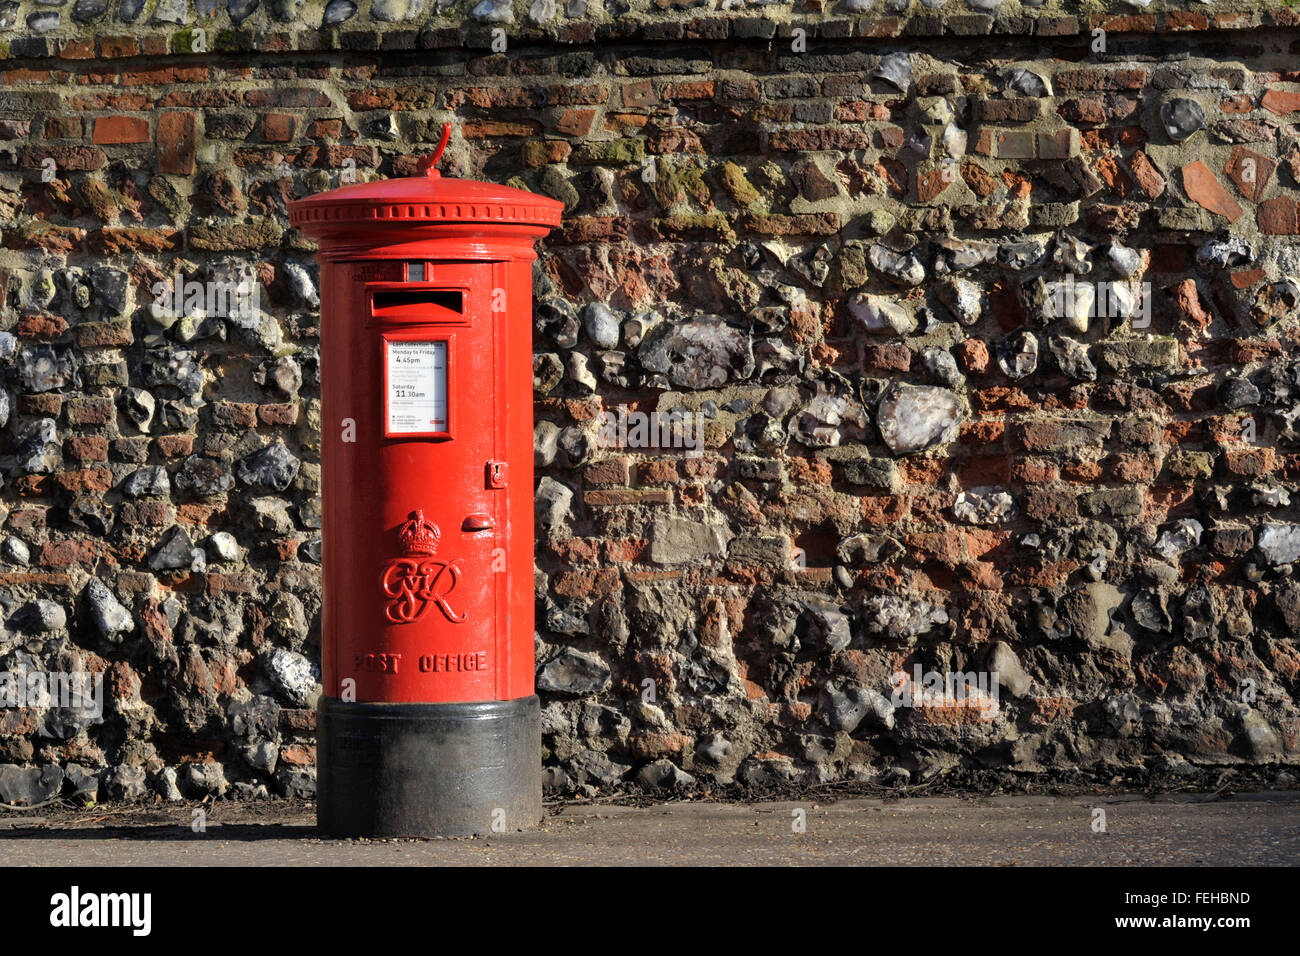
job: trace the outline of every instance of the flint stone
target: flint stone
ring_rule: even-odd
[[[832,654],[840,652],[849,646],[852,638],[848,616],[842,611],[836,603],[824,597],[812,596],[802,602],[803,617],[809,622],[809,635]]]
[[[145,390],[137,388],[129,388],[121,391],[118,398],[120,409],[127,418],[143,434],[149,433],[156,407],[156,403],[152,394]]]
[[[175,525],[165,533],[148,560],[149,567],[153,570],[201,570],[207,565],[202,550],[195,548],[187,532],[180,525]]]
[[[15,464],[20,471],[27,474],[51,474],[59,468],[61,461],[61,450],[57,436],[57,427],[54,419],[44,418],[33,422],[23,430],[14,449]]]
[[[178,783],[183,791],[196,798],[210,797],[221,797],[227,792],[228,785],[222,764],[216,762],[188,763],[178,775]]]
[[[151,353],[146,356],[141,365],[141,373],[144,384],[151,386],[165,385],[176,388],[183,393],[190,396],[196,396],[202,391],[204,379],[202,371],[199,366],[197,352],[176,349],[175,350]]]
[[[103,771],[83,767],[77,764],[68,764],[65,768],[65,777],[73,796],[83,796],[93,799],[97,797],[101,778]]]
[[[1205,242],[1196,253],[1196,263],[1205,270],[1236,268],[1248,265],[1255,261],[1255,253],[1249,242],[1244,237],[1232,236],[1222,240],[1214,239]]]
[[[535,353],[533,361],[533,388],[539,394],[544,395],[548,394],[558,386],[565,376],[565,367],[558,354],[547,351],[547,353]]]
[[[848,483],[896,492],[901,489],[901,479],[897,465],[892,459],[882,458],[854,458],[842,460],[841,465],[845,479]]]
[[[10,622],[26,633],[44,633],[63,629],[67,623],[66,610],[56,602],[44,599],[37,599],[22,606]]]
[[[934,241],[939,251],[936,263],[936,272],[941,275],[968,270],[994,261],[997,257],[997,246],[992,243],[974,240],[945,238]]]
[[[554,19],[558,13],[558,7],[555,0],[533,0],[528,13],[529,21],[536,25],[542,26]]]
[[[1087,346],[1071,338],[1061,335],[1052,335],[1048,341],[1049,349],[1063,374],[1078,381],[1096,381],[1097,369],[1089,357]]]
[[[609,666],[599,656],[565,647],[557,656],[546,663],[538,672],[537,683],[538,689],[549,692],[576,695],[594,694],[604,690],[610,682],[611,674]]]
[[[1274,566],[1292,563],[1300,559],[1300,525],[1288,524],[1268,524],[1259,532],[1256,545],[1261,555],[1267,563]]]
[[[1109,248],[1107,252],[1108,259],[1113,267],[1120,275],[1130,279],[1138,277],[1145,270],[1149,256],[1140,251],[1115,242]]]
[[[998,260],[1005,265],[1014,270],[1021,271],[1038,266],[1046,256],[1046,245],[1036,239],[1002,243],[998,249]]]
[[[609,307],[602,303],[591,303],[583,310],[583,318],[587,334],[599,348],[612,349],[618,345],[620,328],[619,318]]]
[[[145,768],[139,766],[119,765],[110,768],[104,772],[101,782],[101,789],[104,799],[113,802],[135,802],[145,799],[148,795],[147,778]]]
[[[696,782],[694,777],[679,768],[667,758],[662,758],[641,768],[636,777],[638,784],[648,789],[663,791],[668,790],[680,790],[692,787]]]
[[[1038,366],[1038,341],[1032,332],[1022,331],[999,343],[997,350],[997,364],[1007,376],[1014,379],[1022,379],[1033,373]]]
[[[299,549],[299,555],[302,559],[311,563],[318,564],[322,563],[323,547],[322,539],[319,536],[310,538],[301,545]]]
[[[107,0],[77,0],[72,11],[72,17],[76,22],[86,23],[95,21],[105,13],[107,8]]]
[[[227,6],[227,10],[232,21],[236,25],[240,24],[255,12],[260,4],[260,0],[229,0]]]
[[[906,93],[911,83],[912,71],[911,58],[909,54],[903,53],[894,53],[883,57],[879,66],[873,76],[884,81],[902,93]]]
[[[279,647],[272,649],[263,659],[263,668],[275,688],[295,707],[309,707],[314,705],[319,692],[320,673],[317,666],[301,654]]]
[[[19,538],[11,536],[5,539],[2,548],[0,548],[6,561],[13,564],[26,565],[30,562],[30,550],[27,544]]]
[[[169,477],[165,468],[161,466],[149,466],[138,469],[131,474],[122,485],[123,492],[131,497],[153,496],[168,497],[171,491]]]
[[[853,399],[822,391],[790,419],[789,428],[791,436],[801,443],[811,447],[837,447],[846,441],[859,441],[865,439],[868,420],[866,409]]]
[[[1219,398],[1227,408],[1239,408],[1258,404],[1261,399],[1260,390],[1249,379],[1238,377],[1231,377],[1224,380],[1219,389]]]
[[[728,525],[676,517],[657,519],[652,526],[650,554],[651,561],[659,565],[670,566],[695,563],[724,558],[733,533]]]
[[[903,553],[903,548],[898,542],[887,536],[867,533],[863,533],[846,538],[839,543],[836,552],[836,560],[844,565],[855,567],[887,561]]]
[[[823,690],[818,713],[830,729],[852,734],[866,718],[871,718],[869,724],[879,729],[892,730],[895,724],[894,707],[888,698],[876,691],[860,685],[849,685],[842,691],[828,683]]]
[[[925,368],[939,381],[951,388],[955,388],[961,385],[965,379],[958,367],[955,359],[947,349],[932,347],[924,350],[921,357]]]
[[[1247,709],[1241,715],[1241,724],[1246,746],[1252,758],[1261,762],[1272,762],[1277,760],[1283,755],[1283,745],[1277,734],[1260,713],[1253,709]]]
[[[164,23],[183,24],[186,20],[187,7],[186,0],[159,0],[150,23]]]
[[[960,277],[953,277],[945,280],[938,288],[938,297],[960,323],[969,326],[978,321],[982,313],[982,289],[976,282]]]
[[[473,7],[470,14],[474,19],[484,22],[495,23],[514,23],[514,18],[511,0],[482,0]]]
[[[1091,272],[1093,266],[1089,259],[1093,247],[1081,240],[1063,232],[1057,238],[1053,254],[1053,264],[1064,271],[1076,275],[1085,275]]]
[[[870,632],[911,643],[921,634],[950,621],[944,608],[922,600],[911,601],[895,595],[874,595],[863,602],[864,620]]]
[[[129,610],[123,606],[110,589],[99,578],[90,578],[85,590],[85,597],[91,612],[91,618],[102,637],[113,644],[119,642],[122,636],[135,630],[135,622]]]
[[[561,430],[555,423],[545,420],[537,421],[534,430],[534,457],[535,465],[539,467],[548,467],[554,462],[558,449],[558,441]]]
[[[1004,642],[998,641],[993,644],[989,652],[986,665],[987,670],[996,675],[998,687],[1007,689],[1013,696],[1022,697],[1028,692],[1032,684],[1032,679],[1024,669],[1019,659],[1009,645]]]
[[[1203,108],[1194,100],[1183,98],[1176,98],[1162,105],[1160,112],[1161,121],[1167,135],[1176,142],[1184,141],[1207,124]]]
[[[954,440],[964,415],[957,397],[944,387],[915,386],[894,382],[883,392],[877,408],[877,425],[884,442],[895,455],[915,453]]]
[[[1154,632],[1167,632],[1171,630],[1172,622],[1166,606],[1166,598],[1163,593],[1144,590],[1135,594],[1130,605],[1130,612],[1133,618],[1141,627]]]
[[[914,255],[897,253],[880,244],[875,244],[868,249],[868,260],[873,269],[887,276],[899,284],[906,286],[918,286],[925,280],[925,270],[919,259]]]
[[[300,462],[283,444],[276,442],[241,460],[237,464],[235,470],[236,475],[241,482],[255,488],[277,491],[284,491],[291,485],[299,470]]]
[[[535,519],[538,529],[550,533],[562,530],[571,515],[571,509],[574,493],[570,488],[547,475],[540,480],[535,496]]]
[[[917,327],[917,321],[906,308],[886,297],[863,293],[859,293],[850,299],[848,305],[849,312],[867,332],[875,334],[892,334],[902,336],[910,335]]]
[[[234,487],[234,480],[229,463],[197,454],[187,458],[176,474],[176,487],[184,493],[200,496],[208,496],[224,493]]]
[[[71,350],[65,348],[59,349],[48,346],[37,346],[24,349],[19,355],[18,366],[19,379],[26,390],[30,392],[45,392],[66,387],[74,382],[76,366]]]
[[[1024,69],[1014,69],[1008,76],[1007,92],[1014,92],[1029,97],[1038,98],[1051,95],[1051,87],[1047,80],[1038,74]]]
[[[638,351],[642,366],[646,371],[664,373],[673,385],[683,388],[702,389],[721,387],[731,381],[747,379],[754,372],[754,355],[749,335],[727,324],[717,315],[707,315],[681,323],[665,323],[655,328],[643,342]]]
[[[954,517],[971,524],[992,525],[1016,520],[1018,513],[1012,494],[990,488],[975,488],[970,491],[959,493],[952,507]]]
[[[351,19],[357,12],[357,4],[351,0],[331,0],[324,11],[322,26],[329,27],[338,25]]]
[[[568,349],[577,344],[580,327],[578,316],[574,306],[565,299],[556,297],[540,300],[534,308],[534,326],[535,332],[551,341],[557,348]]]
[[[1250,310],[1250,318],[1259,328],[1265,328],[1274,322],[1294,316],[1300,303],[1300,281],[1288,277],[1276,282],[1267,284],[1258,290]]]
[[[9,764],[0,765],[0,802],[18,806],[35,806],[53,798],[60,792],[65,776],[63,770],[55,765],[27,768]]]
[[[631,770],[630,765],[617,764],[605,753],[592,750],[585,750],[570,760],[570,767],[579,781],[593,780],[603,786],[612,786],[625,776]]]
[[[236,538],[228,532],[218,531],[209,536],[206,543],[208,553],[212,560],[225,563],[239,561],[240,551]]]

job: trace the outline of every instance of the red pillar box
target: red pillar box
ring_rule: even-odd
[[[320,243],[324,593],[322,645],[323,695],[318,714],[318,826],[326,834],[384,836],[463,835],[536,825],[541,816],[539,704],[534,689],[531,271],[535,241],[559,224],[562,203],[518,189],[439,177],[433,155],[422,175],[344,187],[290,203],[291,223]]]

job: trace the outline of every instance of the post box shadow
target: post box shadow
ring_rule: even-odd
[[[212,840],[225,841],[254,842],[272,840],[318,839],[316,828],[312,823],[297,824],[268,823],[264,824],[211,824],[202,832],[195,832],[190,826],[181,824],[53,828],[37,826],[26,828],[11,827],[0,832],[0,848],[6,841],[19,840],[131,840],[169,842],[182,841],[199,842]]]

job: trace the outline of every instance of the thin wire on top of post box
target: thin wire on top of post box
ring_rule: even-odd
[[[432,154],[424,157],[420,160],[417,168],[419,173],[430,178],[436,178],[441,175],[436,169],[436,165],[449,142],[452,127],[452,123],[444,123],[441,137],[438,145]]]

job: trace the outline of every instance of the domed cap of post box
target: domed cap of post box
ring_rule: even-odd
[[[531,192],[491,183],[443,178],[435,168],[451,130],[447,125],[437,152],[421,160],[418,175],[346,186],[290,202],[290,223],[308,234],[323,238],[355,233],[357,228],[464,224],[507,227],[531,226],[549,229],[560,225],[563,203]]]

